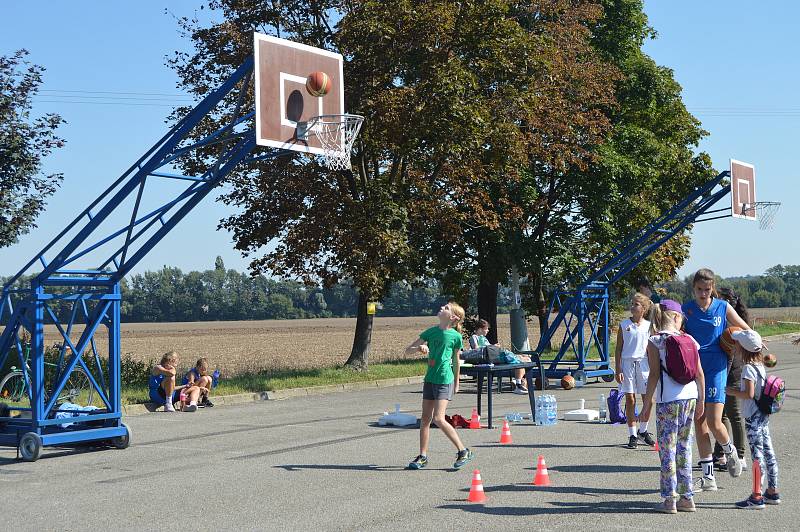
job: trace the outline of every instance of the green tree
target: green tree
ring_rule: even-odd
[[[41,173],[42,160],[55,149],[63,146],[65,142],[54,133],[64,121],[58,114],[48,113],[36,118],[31,116],[33,104],[32,99],[37,93],[42,82],[43,67],[31,64],[24,59],[29,53],[25,50],[19,50],[11,56],[0,56],[0,248],[16,243],[21,235],[28,233],[31,228],[36,227],[35,220],[45,207],[45,200],[54,193],[63,178],[63,174],[59,173],[45,175]]]
[[[253,0],[213,0],[208,5],[222,14],[224,21],[208,26],[186,18],[180,23],[196,49],[192,54],[177,54],[172,63],[185,88],[201,96],[217,85],[251,53],[252,31],[257,30],[344,52],[348,109],[368,117],[353,159],[356,174],[327,171],[316,163],[298,164],[300,155],[257,165],[231,176],[231,191],[224,200],[241,211],[221,223],[233,232],[237,248],[252,258],[250,270],[332,287],[341,280],[352,282],[358,293],[357,320],[353,346],[347,365],[365,367],[371,338],[371,317],[366,314],[366,302],[384,297],[393,281],[413,281],[430,271],[435,251],[422,236],[409,246],[411,233],[430,233],[429,241],[444,239],[448,246],[468,218],[497,217],[489,209],[464,209],[476,187],[508,178],[500,169],[515,169],[514,161],[527,160],[525,137],[536,137],[540,146],[551,144],[560,132],[545,128],[548,138],[539,131],[551,109],[558,109],[559,98],[538,98],[538,93],[564,95],[566,75],[551,90],[546,73],[550,61],[569,59],[575,51],[559,52],[562,41],[572,38],[563,28],[583,32],[581,10],[568,1],[549,0],[541,10],[537,4],[502,1],[427,2],[422,10],[412,1],[383,2],[372,0],[346,2],[320,1],[261,2]],[[591,128],[561,122],[571,134],[591,132]],[[522,17],[534,28],[543,28],[540,34],[521,25]],[[597,83],[588,74],[580,79],[591,87]],[[187,171],[202,171],[202,161],[197,161]],[[577,74],[584,63],[570,64]],[[269,242],[278,244],[263,252]],[[568,27],[557,21],[569,19]],[[525,106],[534,100],[538,107]]]

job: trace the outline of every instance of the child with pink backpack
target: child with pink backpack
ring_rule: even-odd
[[[684,319],[680,303],[666,299],[652,306],[650,313],[650,319],[653,335],[648,339],[647,352],[650,371],[642,411],[647,413],[654,401],[656,405],[657,437],[661,464],[660,483],[660,493],[664,501],[655,508],[656,512],[674,514],[680,511],[693,513],[696,509],[693,500],[692,463],[693,421],[703,414],[704,400],[704,377],[699,359],[699,344],[689,335],[680,331]]]
[[[751,329],[733,332],[732,337],[735,342],[734,355],[742,358],[743,366],[740,387],[728,387],[725,392],[742,399],[742,411],[754,466],[753,471],[755,480],[753,492],[748,498],[735,504],[739,509],[763,509],[766,504],[781,504],[778,488],[778,465],[769,430],[769,419],[771,414],[778,411],[783,401],[784,387],[783,379],[773,375],[767,376],[763,361],[763,343],[760,335]],[[762,495],[761,480],[765,472],[767,476],[767,489]],[[754,467],[758,463],[760,468]]]

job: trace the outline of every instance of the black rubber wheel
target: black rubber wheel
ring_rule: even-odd
[[[606,374],[601,376],[602,380],[606,383],[610,383],[614,381],[614,375],[612,374]]]
[[[128,448],[130,444],[131,432],[129,427],[123,423],[122,425],[126,430],[126,434],[123,436],[119,436],[111,439],[110,441],[112,446],[118,449],[124,449]]]
[[[572,375],[576,382],[583,382],[583,384],[587,384],[587,378],[585,373],[584,370],[578,369],[572,373]]]
[[[19,444],[20,455],[24,461],[33,462],[39,458],[42,447],[41,437],[37,434],[33,432],[27,432],[21,438]]]

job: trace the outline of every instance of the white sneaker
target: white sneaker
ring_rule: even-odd
[[[746,460],[743,456],[740,460],[741,464],[742,471],[746,471],[748,468]]]
[[[694,481],[695,491],[717,491],[718,489],[715,478],[713,477],[702,476]]]
[[[165,403],[164,411],[167,412],[176,412],[176,411],[173,404],[172,403],[168,401],[169,402]]]
[[[731,477],[735,478],[740,476],[743,468],[742,463],[742,459],[738,457],[738,453],[734,450],[731,454],[726,454],[727,459],[728,471]]]

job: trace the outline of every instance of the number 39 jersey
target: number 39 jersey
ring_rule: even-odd
[[[701,310],[694,300],[684,304],[682,308],[686,318],[685,329],[700,345],[700,355],[715,353],[725,356],[719,344],[719,338],[727,327],[726,315],[727,311],[727,302],[723,300],[714,298],[706,311]]]

